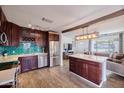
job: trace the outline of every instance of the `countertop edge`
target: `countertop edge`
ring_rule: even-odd
[[[69,57],[73,57],[74,58],[87,60],[95,62],[100,63],[106,62],[107,57],[98,56],[92,55],[78,54],[83,56],[81,57],[76,55],[79,55],[77,54],[72,54],[74,55],[69,55]],[[101,57],[103,59],[100,60]],[[94,58],[89,58],[92,57]],[[99,61],[98,59],[99,58]]]
[[[0,63],[12,62],[13,61],[18,61],[18,58],[21,57],[34,56],[39,56],[37,55],[43,56],[47,56],[49,54],[47,53],[36,53],[32,54],[28,54],[16,55],[4,56],[6,57],[0,56]]]

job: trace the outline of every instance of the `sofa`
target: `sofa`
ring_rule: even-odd
[[[119,76],[124,76],[124,55],[122,54],[116,54],[116,57],[115,55],[108,58],[107,61],[107,70],[109,70],[116,74],[121,75]]]

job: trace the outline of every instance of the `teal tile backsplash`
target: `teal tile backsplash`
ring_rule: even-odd
[[[37,46],[34,42],[25,43],[21,42],[20,43],[18,47],[10,46],[0,46],[0,52],[4,51],[5,49],[7,51],[8,55],[12,55],[25,54],[38,53],[44,52],[43,51],[43,49],[44,47]]]

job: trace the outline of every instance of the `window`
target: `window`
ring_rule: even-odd
[[[106,35],[102,35],[98,38],[94,40],[93,39],[92,46],[92,51],[95,52],[105,53],[109,54],[115,52],[119,52],[119,34],[104,34]]]
[[[75,51],[74,52],[78,53],[82,53],[86,51],[88,51],[89,41],[90,40],[82,40],[78,41],[75,41]]]

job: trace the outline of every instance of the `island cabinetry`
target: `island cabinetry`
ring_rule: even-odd
[[[69,67],[70,71],[71,71],[84,78],[94,83],[99,85],[102,79],[102,75],[101,64],[99,63],[87,60],[81,59],[70,57],[69,58]]]
[[[97,84],[101,84],[100,83],[102,80],[102,72],[101,68],[102,68],[100,64],[96,63],[92,64],[89,64],[92,62],[89,62],[87,68],[88,66],[87,70],[88,68],[88,80],[89,80]]]
[[[71,71],[87,79],[88,78],[87,73],[88,75],[88,67],[86,63],[84,62],[82,62],[82,60],[70,57],[69,60],[70,58],[69,62],[70,60],[70,64],[69,68],[70,66],[70,71]]]

